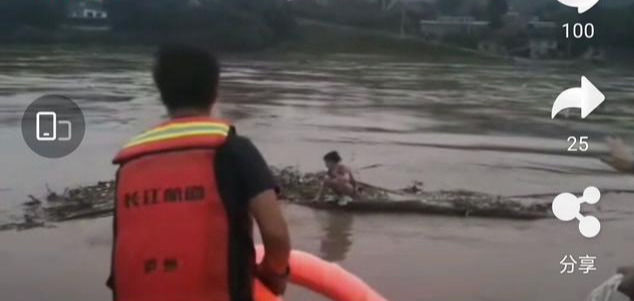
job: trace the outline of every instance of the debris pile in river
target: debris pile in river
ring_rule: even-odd
[[[294,168],[271,168],[279,184],[282,198],[296,204],[318,209],[343,210],[358,212],[379,212],[436,214],[466,216],[479,216],[503,218],[528,219],[542,218],[550,216],[548,203],[523,199],[521,200],[463,190],[426,192],[419,187],[423,184],[415,182],[412,186],[399,190],[391,190],[367,184],[360,183],[361,190],[359,199],[343,206],[330,202],[313,202],[325,173],[303,173]],[[115,185],[113,181],[104,181],[91,186],[85,186],[67,190],[62,193],[49,192],[45,198],[41,199],[29,195],[30,200],[23,204],[24,209],[23,216],[12,223],[0,225],[0,230],[16,229],[21,230],[48,226],[52,223],[81,219],[86,219],[112,215]]]
[[[316,202],[312,201],[318,192],[323,173],[302,173],[292,167],[279,170],[275,170],[281,189],[282,196],[287,200],[297,204],[319,209],[352,211],[353,212],[384,213],[412,213],[503,218],[516,219],[536,219],[550,217],[550,203],[542,199],[518,198],[512,198],[464,190],[440,191],[434,191],[428,192],[421,189],[422,183],[414,182],[411,186],[397,190],[387,189],[364,183],[359,183],[360,191],[357,200],[341,206],[333,202]]]
[[[51,191],[47,193],[46,197],[42,199],[29,195],[30,200],[23,204],[24,211],[22,217],[16,221],[8,224],[0,225],[0,230],[12,230],[10,229],[23,230],[47,226],[55,222],[60,222],[78,219],[102,217],[112,214],[114,194],[114,181],[105,181],[89,186],[85,186],[66,190],[62,193]]]

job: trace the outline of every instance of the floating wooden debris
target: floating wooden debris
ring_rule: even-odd
[[[537,219],[551,217],[550,203],[543,199],[517,198],[511,198],[482,193],[463,190],[426,192],[421,189],[422,183],[416,182],[411,186],[398,190],[385,189],[375,186],[362,183],[358,199],[341,206],[336,202],[312,201],[318,192],[324,173],[302,173],[292,168],[286,168],[279,170],[274,170],[280,184],[282,197],[296,204],[318,209],[373,213],[408,213],[487,217],[513,219]],[[324,199],[333,199],[333,196],[328,196]]]
[[[29,200],[23,203],[24,212],[23,217],[14,222],[2,225],[0,225],[0,231],[5,230],[26,230],[34,228],[50,226],[52,223],[61,222],[78,219],[94,218],[111,215],[113,210],[114,188],[114,181],[105,181],[89,186],[85,186],[66,190],[62,193],[57,193],[53,191],[49,191],[43,200],[30,195]]]
[[[303,173],[293,168],[271,168],[279,184],[281,198],[295,204],[323,210],[341,210],[364,213],[402,213],[435,214],[461,216],[474,216],[515,219],[537,219],[551,216],[549,203],[527,198],[511,198],[461,190],[428,192],[421,189],[422,183],[416,182],[411,186],[397,191],[361,183],[361,191],[359,199],[342,206],[334,202],[313,202],[325,173]],[[42,199],[29,195],[29,200],[23,203],[24,211],[22,217],[11,223],[0,225],[0,230],[22,230],[49,226],[53,223],[82,219],[96,218],[111,215],[113,211],[114,181],[104,181],[94,185],[68,189],[61,193],[51,191]],[[335,195],[326,195],[325,199],[336,199]]]

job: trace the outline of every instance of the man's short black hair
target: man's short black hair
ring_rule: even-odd
[[[325,161],[337,163],[340,163],[342,159],[337,151],[332,151],[323,156],[323,160]]]
[[[160,47],[156,55],[154,68],[153,72],[154,80],[161,94],[162,101],[169,111],[185,108],[190,109],[208,109],[216,100],[220,69],[218,61],[214,55],[202,48],[186,45],[174,44]]]

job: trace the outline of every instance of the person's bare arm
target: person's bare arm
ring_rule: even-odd
[[[325,186],[325,180],[322,180],[319,187],[318,191],[315,197],[312,201],[315,202],[320,201],[322,199]]]
[[[356,193],[356,190],[357,184],[356,179],[355,179],[351,169],[347,167],[345,169],[348,175],[351,184]]]
[[[252,198],[250,202],[249,209],[259,228],[264,246],[265,251],[265,255],[261,263],[258,268],[258,275],[261,279],[274,293],[279,294],[284,293],[286,285],[286,276],[288,269],[288,263],[291,249],[288,228],[278,203],[274,190],[267,190]]]
[[[626,295],[631,299],[629,300],[634,300],[634,266],[630,266],[626,267],[622,267],[618,269],[618,273],[623,275],[624,277],[619,287],[618,286],[618,290]]]
[[[634,157],[631,151],[620,138],[607,137],[606,141],[610,152],[610,156],[600,159],[605,163],[611,166],[615,169],[622,172],[630,173],[634,173]]]

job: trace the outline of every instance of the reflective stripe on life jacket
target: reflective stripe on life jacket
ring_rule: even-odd
[[[183,118],[168,122],[137,136],[127,143],[124,147],[114,159],[114,164],[121,164],[140,155],[145,155],[154,152],[158,152],[195,147],[206,147],[215,148],[223,144],[230,131],[230,125],[226,122],[214,120],[209,118]]]
[[[117,232],[113,252],[113,267],[116,301],[189,301],[200,300],[231,301],[229,282],[229,225],[228,216],[217,187],[214,163],[217,148],[224,144],[231,128],[227,123],[205,118],[188,118],[169,122],[136,137],[117,155],[114,162],[120,165],[117,181],[115,220]]]

